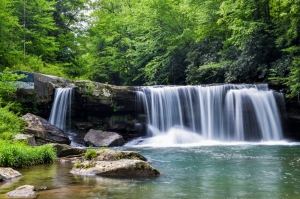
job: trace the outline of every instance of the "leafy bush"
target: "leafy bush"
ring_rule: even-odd
[[[226,63],[225,62],[217,63],[212,62],[208,64],[200,66],[197,70],[196,68],[190,65],[188,68],[189,71],[193,70],[194,72],[189,74],[189,75],[187,78],[187,82],[189,82],[189,84],[195,84],[193,85],[202,84],[220,83],[224,82],[224,76],[226,65]]]
[[[1,106],[5,105],[14,100],[15,100],[14,95],[17,89],[17,83],[16,81],[20,79],[25,77],[25,75],[20,75],[13,73],[9,72],[8,69],[7,69],[2,72],[0,72],[0,106]]]
[[[92,149],[93,150],[90,150],[86,151],[85,156],[86,159],[89,160],[93,159],[93,158],[97,157],[97,151]]]
[[[11,108],[12,104],[10,104],[2,108],[0,105],[0,139],[8,140],[12,138],[14,135],[22,132],[24,127],[26,123],[20,118],[17,115],[10,111],[10,106]]]
[[[53,148],[49,145],[45,145],[37,147],[32,147],[28,146],[24,143],[20,142],[12,144],[10,141],[6,141],[0,140],[0,167],[24,167],[37,164],[52,163],[54,159],[56,156],[56,154]]]

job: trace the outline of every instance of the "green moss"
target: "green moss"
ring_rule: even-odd
[[[90,162],[84,163],[79,160],[76,160],[78,161],[74,164],[73,169],[87,169],[95,166],[95,163],[94,162]]]
[[[84,159],[90,160],[96,157],[97,157],[97,151],[93,149],[91,150],[87,150],[84,156],[86,158]]]
[[[86,169],[90,168],[95,166],[95,163],[91,162],[88,163],[83,165],[83,168]]]
[[[81,96],[84,97],[88,97],[92,95],[95,89],[95,84],[94,86],[93,82],[89,82],[89,83],[86,88],[88,90]]]
[[[117,160],[124,159],[135,159],[139,160],[141,158],[137,155],[139,154],[131,153],[127,154],[127,153],[120,152],[117,156]]]
[[[98,150],[103,150],[107,149],[107,147],[103,146]]]
[[[146,163],[142,162],[140,162],[136,164],[135,167],[136,170],[144,170],[146,167],[147,166]]]

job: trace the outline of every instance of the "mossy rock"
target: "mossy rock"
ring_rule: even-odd
[[[148,160],[143,156],[136,152],[132,151],[121,151],[117,150],[103,149],[105,150],[101,150],[97,151],[97,157],[94,159],[97,161],[112,161],[124,159],[132,159],[146,161]]]

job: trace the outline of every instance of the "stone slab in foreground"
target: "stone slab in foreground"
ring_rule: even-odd
[[[85,161],[80,163],[76,163],[71,171],[71,173],[78,175],[97,175],[101,176],[122,177],[156,177],[160,175],[159,171],[158,171],[148,163],[144,161],[140,160],[126,159],[120,159],[122,160],[114,161]]]
[[[35,187],[30,185],[24,185],[19,187],[14,190],[7,193],[6,193],[9,198],[36,198],[36,196],[37,196],[35,191]]]
[[[11,168],[0,167],[0,181],[5,181],[10,180],[14,178],[16,178],[22,176],[22,174],[15,170]]]

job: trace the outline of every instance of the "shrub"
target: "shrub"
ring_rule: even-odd
[[[90,160],[96,157],[97,157],[97,151],[92,149],[93,150],[90,150],[86,151],[85,155],[85,159]]]
[[[12,104],[8,104],[8,105],[2,108],[0,105],[0,139],[4,139],[7,140],[12,139],[12,138],[14,135],[22,132],[26,123],[20,118],[17,115],[10,111],[10,106],[11,108]]]
[[[28,146],[24,143],[20,142],[16,143],[13,143],[13,144],[9,141],[0,140],[0,167],[24,167],[32,165],[48,163],[52,163],[54,159],[55,157],[56,159],[56,154],[52,146],[48,145],[38,146],[40,147],[34,147]]]

